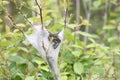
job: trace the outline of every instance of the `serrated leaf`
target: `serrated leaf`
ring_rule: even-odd
[[[84,67],[80,62],[76,62],[76,64],[75,62],[73,68],[75,73],[79,74],[83,73],[84,69]]]

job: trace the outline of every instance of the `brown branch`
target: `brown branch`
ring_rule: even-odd
[[[42,9],[37,1],[38,0],[35,0],[36,3],[39,9],[41,22],[42,26],[42,30],[43,28],[43,22],[42,13]]]

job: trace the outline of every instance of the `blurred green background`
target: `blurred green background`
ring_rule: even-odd
[[[58,63],[61,75],[62,80],[120,80],[120,74],[119,76],[120,70],[120,0],[69,0],[66,2],[67,0],[38,0],[38,2],[41,6],[43,11],[43,18],[44,26],[50,31],[54,33],[57,33],[63,28],[65,15],[64,16],[65,8],[68,7],[67,26],[66,30],[65,31],[65,38],[62,45],[60,50],[59,61]],[[29,34],[32,32],[32,27],[31,23],[40,23],[39,12],[38,6],[36,4],[34,0],[0,0],[0,80],[53,80],[53,77],[50,71],[48,66],[43,60],[38,52],[25,40],[23,35],[22,34],[19,30],[20,28],[24,33]],[[9,16],[10,16],[14,19],[12,21]],[[15,27],[13,26],[16,25]]]

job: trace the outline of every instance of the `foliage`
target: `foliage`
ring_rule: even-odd
[[[104,20],[102,16],[103,16],[106,0],[93,0],[91,9],[92,13],[91,18],[89,23],[84,17],[85,15],[86,17],[84,10],[81,15],[83,16],[80,24],[77,24],[75,20],[74,20],[76,15],[74,15],[75,9],[75,8],[71,6],[75,6],[74,1],[74,0],[73,1],[69,1],[69,13],[73,13],[73,17],[69,15],[68,16],[67,28],[65,31],[65,38],[62,45],[60,52],[59,59],[59,66],[62,80],[119,80],[120,78],[119,74],[120,70],[120,66],[119,62],[120,58],[120,24],[120,18],[119,14],[120,10],[119,3],[120,5],[120,1],[114,0],[110,0],[108,3],[110,7],[108,9],[107,14],[108,12],[107,24],[103,25]],[[39,15],[35,12],[39,12],[37,8],[37,5],[32,2],[34,1],[28,0],[14,0],[8,1],[4,0],[6,1],[0,1],[0,56],[0,80],[53,80],[53,77],[50,71],[48,66],[43,60],[38,53],[25,39],[23,35],[19,32],[18,28],[22,30],[27,34],[30,34],[32,30],[31,24],[27,21],[25,20],[24,16],[28,17],[27,18],[31,23],[36,22],[40,22],[39,16],[37,17],[32,14]],[[63,0],[60,1],[58,6],[56,5],[55,4],[55,0],[40,0],[43,11],[43,15],[44,25],[45,27],[46,25],[49,30],[50,31],[56,33],[62,29],[64,25],[64,19],[65,18],[60,15],[64,12],[63,8],[64,8],[66,3],[62,3]],[[7,16],[12,15],[15,22],[17,26],[17,28],[12,28],[12,25],[10,25],[10,22]],[[90,34],[81,29],[87,26],[88,26],[90,30]],[[88,42],[87,44],[81,39],[85,37],[86,35],[88,38]],[[11,13],[7,10],[9,4],[9,7],[12,3],[11,9],[12,13]],[[20,14],[18,8],[20,6],[21,6],[21,10],[24,14]],[[76,30],[74,29],[79,26],[81,30]],[[85,0],[87,5],[88,0]]]

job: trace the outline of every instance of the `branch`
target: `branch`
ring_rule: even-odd
[[[42,30],[43,28],[43,22],[42,13],[42,9],[37,1],[38,0],[35,0],[36,3],[39,9],[41,22],[42,26]]]
[[[17,9],[19,10],[19,12],[24,18],[28,23],[29,21],[29,24],[33,26],[33,25],[23,13],[21,10],[21,8]]]
[[[64,27],[65,29],[67,25],[66,24],[67,20],[68,8],[68,0],[66,0],[66,4],[67,2],[65,9],[65,14],[64,23]]]
[[[10,21],[11,25],[13,25],[13,27],[17,29],[23,34],[23,35],[25,39],[25,34],[24,33],[21,29],[17,28],[17,26],[12,17],[13,16],[8,15],[8,17]]]
[[[33,25],[23,13],[21,9],[23,6],[24,5],[21,6],[22,5],[19,6],[15,0],[13,1],[12,1],[15,5],[17,10],[19,11],[19,12],[29,24],[33,26]],[[25,7],[26,6],[24,6],[24,7]]]
[[[108,13],[107,13],[109,2],[108,4],[108,0],[106,0],[105,2],[105,6],[104,19],[103,26],[106,26],[107,22]]]
[[[78,0],[76,0],[76,19],[78,24],[80,24],[80,17],[79,19],[80,13],[80,1]]]

